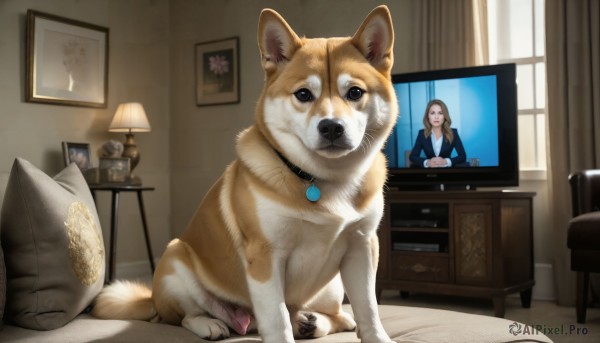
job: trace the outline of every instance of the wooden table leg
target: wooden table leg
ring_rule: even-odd
[[[137,191],[138,201],[143,227],[145,238],[147,251],[149,259],[151,270],[154,274],[155,267],[153,255],[150,240],[145,212],[144,207],[142,194],[141,190]]]
[[[118,217],[119,195],[119,190],[112,190],[112,207],[111,211],[110,248],[109,265],[108,278],[107,283],[111,282],[115,279],[116,259],[116,251],[117,233]]]

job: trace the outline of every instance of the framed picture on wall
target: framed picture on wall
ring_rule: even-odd
[[[30,102],[89,107],[105,108],[107,104],[108,70],[108,51],[109,29],[95,25],[32,10],[28,10],[27,14],[26,35],[26,101]]]
[[[79,168],[82,172],[92,168],[90,146],[88,143],[84,143],[62,142],[62,148],[65,166],[67,166],[72,163],[76,163]]]
[[[196,92],[196,102],[197,106],[201,106],[240,103],[239,74],[239,41],[238,37],[234,37],[226,39],[201,43],[195,45],[195,70]]]

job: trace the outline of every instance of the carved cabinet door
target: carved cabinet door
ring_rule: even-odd
[[[490,285],[493,280],[492,238],[493,218],[493,203],[480,202],[476,204],[455,204],[454,213],[454,234],[455,243],[454,247],[455,263],[455,279],[457,284],[472,285]]]

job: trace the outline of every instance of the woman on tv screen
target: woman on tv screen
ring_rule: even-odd
[[[451,120],[447,106],[442,100],[434,99],[428,103],[423,119],[424,129],[420,129],[409,157],[413,166],[428,168],[442,168],[463,165],[466,160],[466,153],[457,130],[450,127],[453,120]],[[457,155],[453,157],[450,156],[455,149]]]

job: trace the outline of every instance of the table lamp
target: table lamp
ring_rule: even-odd
[[[133,176],[132,172],[139,162],[140,158],[140,154],[134,141],[134,132],[147,132],[151,131],[151,128],[142,104],[134,102],[127,103],[123,103],[119,105],[109,127],[109,132],[126,132],[126,139],[122,156],[130,159],[130,172],[129,176],[133,181]]]

